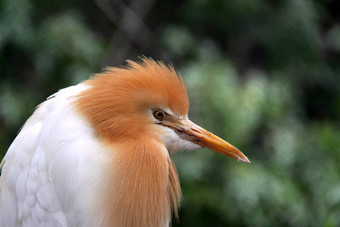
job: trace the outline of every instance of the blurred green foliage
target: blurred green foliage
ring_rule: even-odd
[[[174,226],[340,226],[340,121],[340,18],[335,0],[296,1],[292,0],[279,1],[249,0],[228,1],[212,0],[158,1],[143,16],[136,5],[143,9],[143,1],[121,1],[117,12],[104,12],[101,3],[112,5],[120,1],[75,1],[57,0],[48,1],[2,0],[0,4],[0,151],[2,157],[22,125],[39,103],[59,89],[77,83],[102,70],[105,65],[118,65],[127,58],[135,60],[142,54],[173,63],[185,79],[191,102],[190,117],[199,124],[224,138],[242,150],[253,163],[248,166],[205,149],[173,156],[180,176],[184,196],[180,213],[180,220]],[[112,18],[123,18],[126,7],[130,7],[145,25],[136,31],[135,39],[126,34],[124,20],[112,20]],[[124,46],[129,50],[122,54],[119,50]],[[115,37],[123,37],[117,46]],[[115,61],[109,59],[119,53]],[[144,34],[152,34],[150,39]]]

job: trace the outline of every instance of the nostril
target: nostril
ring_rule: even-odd
[[[202,132],[194,128],[191,128],[191,130],[195,132],[199,133]]]

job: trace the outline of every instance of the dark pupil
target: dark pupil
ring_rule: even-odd
[[[161,119],[165,116],[164,115],[161,111],[156,111],[155,114],[156,118]]]

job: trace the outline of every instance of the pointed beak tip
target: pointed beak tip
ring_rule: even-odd
[[[250,164],[251,163],[247,157],[245,155],[244,158],[238,157],[237,161],[240,162],[247,163],[245,164]]]
[[[233,154],[234,155],[230,157],[232,157],[238,161],[238,162],[242,162],[248,164],[252,163],[250,161],[238,148],[231,145],[230,144],[231,148],[229,151],[231,150]]]

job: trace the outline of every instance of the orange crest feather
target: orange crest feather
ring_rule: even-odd
[[[171,67],[167,67],[163,63],[144,58],[141,63],[128,61],[128,66],[121,68],[116,68],[108,67],[104,73],[98,74],[93,78],[85,82],[91,87],[80,94],[75,104],[79,109],[87,118],[99,134],[104,138],[113,141],[122,139],[121,136],[126,137],[136,137],[136,135],[143,135],[145,128],[137,128],[136,121],[141,125],[146,124],[144,114],[152,108],[168,108],[176,114],[184,116],[188,114],[189,103],[186,89],[182,77]],[[135,130],[131,133],[131,127]]]

